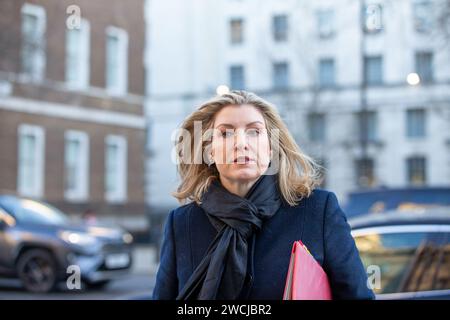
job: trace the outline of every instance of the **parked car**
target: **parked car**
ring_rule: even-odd
[[[26,289],[33,292],[47,292],[55,288],[58,282],[62,281],[75,272],[80,271],[80,280],[89,287],[102,287],[112,280],[128,273],[132,264],[131,253],[132,236],[123,230],[96,226],[89,226],[82,224],[74,224],[63,212],[48,204],[40,201],[8,195],[0,195],[0,277],[18,277]]]
[[[368,272],[370,284],[380,285],[374,291],[379,299],[450,299],[450,207],[440,208],[423,208],[419,210],[403,211],[395,211],[365,215],[348,220],[352,228],[352,233],[364,264]],[[379,271],[379,284],[372,276],[376,275]]]
[[[416,206],[429,207],[446,206],[450,206],[450,188],[440,187],[409,187],[407,188],[382,188],[359,191],[351,192],[348,200],[343,207],[344,211],[348,217],[352,217],[373,212],[373,213],[396,210],[408,210]]]

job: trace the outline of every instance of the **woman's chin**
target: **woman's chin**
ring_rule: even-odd
[[[254,166],[244,166],[236,168],[233,169],[232,175],[235,180],[240,180],[245,181],[258,179],[261,174],[258,167],[256,165]]]

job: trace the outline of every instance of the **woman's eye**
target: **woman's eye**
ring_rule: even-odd
[[[258,136],[260,134],[260,130],[258,129],[251,129],[247,130],[247,135],[252,136]]]
[[[223,138],[227,138],[233,136],[234,133],[232,131],[228,130],[224,131],[221,133],[221,135]]]

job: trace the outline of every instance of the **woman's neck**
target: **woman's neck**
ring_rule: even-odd
[[[257,180],[257,179],[249,181],[239,181],[231,180],[221,177],[220,176],[220,181],[224,188],[228,190],[229,192],[239,196],[243,198],[245,197],[250,189]]]

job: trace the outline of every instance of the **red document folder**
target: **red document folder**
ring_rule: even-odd
[[[325,272],[319,264],[309,252],[301,241],[296,241],[293,245],[283,298],[283,300],[332,300],[331,290],[327,276]]]

